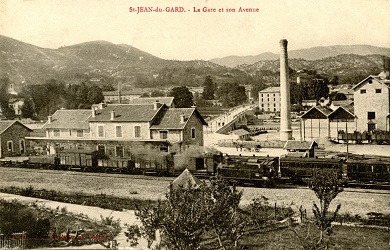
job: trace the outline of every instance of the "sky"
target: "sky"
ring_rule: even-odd
[[[390,0],[217,0],[0,0],[0,34],[44,48],[56,48],[89,41],[102,40],[117,44],[128,44],[163,59],[186,60],[205,60],[233,55],[244,56],[268,52],[279,53],[279,39],[288,39],[288,50],[333,45],[349,45],[364,44],[383,47],[390,47]],[[160,8],[182,7],[186,12],[129,12],[129,8],[147,7]],[[258,12],[237,12],[241,8],[258,8]],[[216,12],[203,12],[204,7],[211,9],[215,8]],[[235,9],[236,12],[227,12],[227,9]],[[194,8],[201,11],[194,13]]]

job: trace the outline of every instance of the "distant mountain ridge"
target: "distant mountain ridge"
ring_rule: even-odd
[[[0,77],[8,77],[15,85],[32,84],[42,83],[50,78],[62,80],[66,82],[79,82],[86,79],[107,77],[121,78],[125,82],[132,81],[140,75],[147,75],[151,77],[161,74],[161,71],[165,69],[181,69],[186,68],[195,69],[199,69],[206,74],[218,70],[228,71],[225,67],[206,61],[199,60],[189,61],[165,60],[131,46],[122,44],[117,45],[106,41],[92,41],[53,49],[43,48],[0,35]]]
[[[218,83],[230,81],[236,81],[242,84],[256,84],[263,81],[269,84],[277,83],[279,64],[279,56],[272,53],[264,53],[258,56],[252,56],[248,57],[251,61],[232,68],[220,65],[214,62],[199,60],[188,61],[168,60],[162,59],[124,43],[119,45],[104,41],[94,41],[53,49],[43,48],[0,35],[0,77],[8,77],[18,91],[25,84],[41,84],[50,79],[55,79],[71,84],[85,81],[102,82],[111,84],[120,82],[137,87],[169,87],[182,85],[189,86],[200,86],[208,74]],[[357,46],[341,46],[317,47],[304,50],[289,51],[290,67],[294,70],[312,70],[330,77],[337,75],[341,79],[346,78],[357,80],[369,74],[377,74],[381,71],[382,55],[390,56],[390,49],[359,45]],[[314,60],[300,59],[304,57],[316,58],[320,56],[324,58]],[[328,57],[323,57],[333,53],[341,53],[345,54]],[[236,61],[237,57],[227,57],[232,63]],[[352,52],[369,54],[365,55],[351,54]]]
[[[336,45],[332,46],[319,46],[306,49],[292,50],[287,52],[290,59],[294,59],[317,60],[329,57],[334,57],[343,54],[370,55],[376,54],[381,55],[390,56],[390,48],[386,48],[367,45]],[[221,65],[229,67],[235,67],[242,64],[253,64],[259,61],[268,60],[277,60],[280,55],[269,52],[267,52],[254,56],[229,56],[221,58],[215,58],[208,61]]]

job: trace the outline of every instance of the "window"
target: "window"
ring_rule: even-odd
[[[381,93],[381,89],[376,89],[376,93]]]
[[[274,107],[276,107],[276,103],[274,103]]]
[[[56,137],[60,137],[60,130],[54,130],[54,136]]]
[[[274,98],[274,103],[276,100],[276,98]]]
[[[122,137],[122,126],[116,126],[116,137]]]
[[[21,139],[19,142],[20,153],[23,154],[24,154],[25,150],[25,143],[24,139]]]
[[[360,92],[361,94],[365,94],[366,92],[366,90],[365,89],[361,89]]]
[[[191,138],[194,139],[195,139],[196,135],[196,133],[195,128],[191,128]]]
[[[264,107],[264,104],[261,104],[261,107]]]
[[[115,153],[116,153],[116,157],[118,157],[123,158],[124,154],[123,151],[123,147],[121,146],[116,146]]]
[[[375,112],[368,112],[368,115],[367,116],[369,120],[375,119]]]
[[[141,127],[139,126],[135,126],[134,129],[134,133],[135,137],[139,138],[140,136],[141,138]]]
[[[98,126],[98,137],[104,137],[104,126]]]
[[[99,151],[101,153],[105,153],[106,149],[105,151],[105,146],[103,145],[98,145],[97,147],[97,151]]]
[[[167,139],[168,135],[168,131],[162,131],[158,132],[160,133],[160,139]]]
[[[83,130],[77,130],[77,137],[83,137]]]
[[[8,151],[13,152],[14,150],[13,145],[13,141],[8,141],[7,143],[7,147]]]
[[[263,97],[263,94],[261,94],[261,97]]]

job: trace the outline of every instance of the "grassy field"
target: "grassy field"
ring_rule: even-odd
[[[327,240],[329,249],[340,250],[365,250],[369,249],[376,250],[390,249],[390,234],[388,230],[365,228],[360,228],[340,226],[333,227],[333,233]],[[295,231],[298,233],[299,237],[289,228],[287,228],[280,230],[265,232],[264,233],[247,236],[242,239],[241,244],[246,244],[249,250],[255,250],[259,249],[270,250],[290,250],[303,249],[303,245],[307,246],[315,242],[317,234],[315,234],[314,225],[310,230],[309,237],[307,237],[307,227],[295,228]]]

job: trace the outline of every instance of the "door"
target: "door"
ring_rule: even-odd
[[[374,123],[368,123],[368,132],[375,130],[376,124]]]

